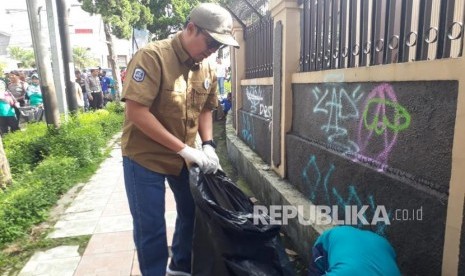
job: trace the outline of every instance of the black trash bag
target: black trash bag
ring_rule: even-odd
[[[253,216],[259,214],[253,214],[253,204],[247,196],[220,170],[215,174],[203,174],[197,167],[190,168],[190,185],[196,208],[196,215],[193,242],[192,275],[199,276],[276,276],[289,276],[295,274],[283,247],[279,236],[280,226],[268,224],[253,224]],[[268,216],[262,215],[267,222],[271,221]]]

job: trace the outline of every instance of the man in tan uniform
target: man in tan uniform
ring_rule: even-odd
[[[212,137],[212,117],[211,110],[217,106],[217,82],[215,73],[208,63],[202,61],[224,45],[239,46],[231,35],[232,19],[228,11],[216,4],[201,4],[192,10],[182,31],[173,38],[152,43],[138,51],[129,64],[123,91],[122,100],[126,102],[126,117],[123,130],[122,143],[123,162],[126,190],[134,224],[134,236],[141,271],[143,275],[157,276],[166,275],[190,275],[191,267],[191,251],[195,206],[189,189],[187,164],[197,164],[204,173],[213,173],[218,169],[219,163]],[[172,262],[167,266],[168,255],[164,214],[165,199],[165,178],[174,194],[177,208],[177,217],[172,246]],[[203,142],[203,150],[193,149],[197,130]]]

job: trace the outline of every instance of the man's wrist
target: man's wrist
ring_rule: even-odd
[[[202,146],[209,145],[215,149],[216,149],[217,145],[216,144],[213,140],[206,140],[208,141],[203,141],[202,144]]]

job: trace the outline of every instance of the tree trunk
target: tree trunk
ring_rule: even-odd
[[[58,102],[52,74],[51,59],[47,49],[44,43],[43,33],[41,31],[39,22],[38,5],[37,1],[26,1],[29,19],[29,23],[31,31],[31,35],[36,59],[36,63],[41,81],[40,82],[41,91],[43,96],[43,101],[46,121],[48,125],[52,125],[56,128],[59,128],[60,124],[60,115],[58,107]]]
[[[117,68],[116,59],[116,55],[114,51],[113,42],[113,40],[111,34],[111,28],[110,24],[106,23],[104,23],[104,27],[105,33],[108,49],[110,59],[110,65],[112,69],[112,71],[114,82],[116,94],[115,97],[117,98],[114,100],[118,101],[120,100],[121,90],[121,77],[120,75],[119,68]]]
[[[0,136],[0,188],[4,189],[5,188],[12,182],[12,177],[11,175],[9,163],[6,157],[6,156],[3,145],[2,139]]]

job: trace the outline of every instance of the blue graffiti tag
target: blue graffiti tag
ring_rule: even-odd
[[[241,132],[243,140],[253,149],[255,149],[255,141],[253,135],[254,131],[253,128],[253,124],[251,123],[250,116],[246,115],[247,114],[242,113],[242,121],[243,127]]]
[[[335,204],[339,206],[340,211],[345,212],[345,206],[356,205],[360,208],[364,205],[369,205],[368,214],[372,216],[377,208],[373,195],[367,195],[367,204],[364,203],[358,194],[354,185],[348,185],[348,195],[345,199],[335,187],[329,184],[331,176],[336,169],[334,165],[330,164],[328,169],[323,179],[321,171],[316,161],[316,155],[311,155],[309,160],[302,172],[302,177],[304,182],[310,189],[310,195],[309,199],[313,202],[316,200],[318,195],[322,196],[320,203],[326,204],[327,206],[331,206]],[[376,225],[376,233],[384,236],[387,225],[379,221]],[[388,210],[388,218],[392,218],[392,211]],[[357,221],[358,227],[362,227],[361,221]],[[366,220],[367,218],[367,213],[362,214]]]

